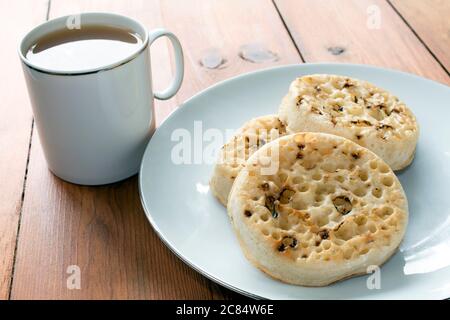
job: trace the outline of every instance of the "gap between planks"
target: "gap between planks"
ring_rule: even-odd
[[[9,284],[8,291],[8,300],[11,300],[12,291],[14,279],[14,275],[16,263],[17,252],[20,234],[20,230],[22,217],[23,207],[25,197],[27,177],[28,177],[28,171],[30,160],[32,141],[33,143],[34,121],[34,116],[31,121],[29,140],[26,162],[23,181],[21,198],[20,202],[18,222],[16,233],[15,245],[14,249],[12,267]],[[45,21],[49,20],[51,5],[51,0],[47,0],[47,8],[46,12]]]
[[[21,220],[25,195],[26,184],[28,172],[28,165],[29,167],[31,148],[33,135],[34,123],[34,118],[32,118],[31,123],[30,129],[31,129],[29,140],[26,163],[23,182],[21,198],[20,202],[18,222],[17,226],[15,243],[12,266],[8,291],[8,300],[11,300],[11,294],[13,285],[16,260],[18,244],[19,240],[20,232]]]
[[[384,0],[391,9],[400,19],[410,31],[419,42],[437,63],[450,79],[450,73],[445,66],[427,44],[419,35],[409,22],[405,18],[390,0]],[[284,26],[287,31],[290,38],[300,56],[301,60],[305,63],[307,62],[302,53],[300,48],[300,44],[295,39],[292,32],[279,7],[276,2],[278,0],[271,0]]]
[[[301,51],[294,38],[281,13],[275,1],[276,0],[271,0],[272,3],[288,35],[294,47],[297,51],[299,55],[302,62],[305,63],[306,63],[306,61],[301,52]]]
[[[419,35],[416,31],[403,15],[400,12],[390,0],[386,0],[387,3],[400,18],[411,31],[420,42],[426,49],[430,54],[442,68],[447,74],[450,78],[450,73],[445,66],[426,43]]]

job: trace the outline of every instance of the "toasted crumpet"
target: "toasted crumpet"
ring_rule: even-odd
[[[415,117],[408,107],[396,97],[385,90],[377,87],[367,82],[343,76],[318,74],[299,77],[291,83],[288,94],[284,97],[279,110],[279,117],[287,126],[288,132],[322,132],[338,135],[351,140],[369,149],[379,156],[394,170],[400,170],[409,165],[413,159],[419,134],[419,128]]]
[[[268,115],[253,119],[247,122],[242,126],[228,143],[223,146],[219,154],[219,157],[210,182],[211,191],[225,207],[227,205],[228,195],[235,179],[248,158],[257,150],[266,143],[286,134],[286,127],[281,123],[276,115]]]
[[[284,136],[262,147],[251,156],[237,177],[230,193],[227,209],[245,255],[254,265],[273,277],[287,283],[308,286],[324,286],[339,280],[367,272],[367,268],[373,265],[380,266],[395,252],[404,235],[408,219],[407,199],[400,183],[388,165],[374,153],[345,138],[323,133],[299,133]],[[272,161],[277,163],[277,170],[272,174],[262,174],[261,155],[273,154]]]

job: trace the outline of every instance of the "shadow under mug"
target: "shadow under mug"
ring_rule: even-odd
[[[83,185],[99,185],[111,183],[130,177],[138,172],[144,150],[155,128],[153,97],[161,100],[168,99],[175,95],[182,83],[184,66],[182,48],[175,35],[163,29],[157,29],[150,32],[140,23],[124,16],[107,13],[84,13],[79,15],[80,27],[84,25],[105,25],[128,29],[138,34],[143,40],[141,45],[127,57],[112,64],[89,69],[66,72],[41,67],[26,59],[26,52],[38,39],[47,34],[66,27],[71,16],[61,17],[44,23],[31,30],[22,40],[19,45],[19,55],[21,59],[38,133],[50,171],[64,180]],[[164,36],[169,37],[175,51],[176,73],[172,84],[162,92],[153,94],[149,46],[158,38]]]

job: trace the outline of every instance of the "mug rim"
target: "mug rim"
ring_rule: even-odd
[[[18,51],[21,61],[28,67],[39,72],[54,75],[85,75],[110,70],[123,65],[133,60],[143,52],[147,48],[149,41],[148,29],[141,22],[123,15],[113,13],[101,12],[85,12],[79,13],[80,19],[84,16],[103,16],[103,17],[120,19],[130,24],[130,28],[140,34],[140,30],[136,30],[131,25],[131,24],[135,24],[142,29],[143,37],[142,44],[127,56],[115,62],[105,65],[98,66],[98,67],[74,70],[61,70],[43,67],[36,64],[27,59],[24,54],[24,43],[29,36],[52,24],[56,24],[62,21],[65,21],[75,15],[67,15],[55,18],[44,22],[34,27],[23,36],[18,46]],[[41,36],[45,34],[44,32]]]

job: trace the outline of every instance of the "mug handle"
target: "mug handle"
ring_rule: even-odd
[[[155,92],[154,95],[156,99],[162,100],[166,100],[171,98],[177,93],[181,86],[184,75],[184,64],[183,51],[180,43],[177,37],[171,32],[161,28],[152,31],[149,35],[149,46],[157,39],[163,36],[168,37],[172,44],[174,51],[175,55],[176,71],[175,77],[169,87],[161,92]]]

